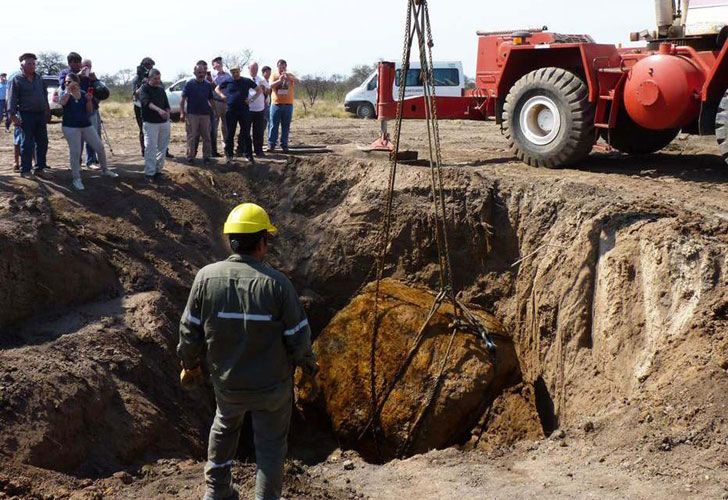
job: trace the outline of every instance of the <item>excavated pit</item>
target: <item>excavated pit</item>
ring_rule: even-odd
[[[155,190],[130,180],[115,187],[98,186],[92,196],[26,187],[3,193],[1,254],[0,281],[6,302],[0,313],[0,460],[8,466],[27,465],[80,477],[102,476],[163,456],[204,456],[205,438],[213,407],[209,390],[187,395],[177,387],[176,324],[196,269],[226,254],[218,230],[229,208],[248,199],[267,207],[281,232],[272,245],[271,263],[291,276],[308,311],[315,334],[320,333],[370,279],[387,183],[385,163],[361,160],[345,152],[331,157],[261,165],[246,174],[177,168],[170,171],[170,182]],[[464,300],[494,314],[511,337],[518,374],[492,394],[483,388],[484,407],[476,407],[444,438],[415,447],[416,452],[457,444],[486,451],[525,440],[536,440],[563,426],[579,426],[586,420],[632,419],[670,399],[703,408],[693,418],[651,415],[680,432],[699,434],[706,443],[725,430],[725,423],[716,424],[727,391],[728,243],[725,222],[677,200],[572,180],[547,183],[520,174],[493,176],[482,168],[445,169],[446,204],[450,230],[454,278]],[[437,285],[436,254],[431,220],[427,168],[404,167],[397,181],[389,276],[432,289]],[[372,459],[371,445],[350,443]],[[32,278],[17,270],[33,268]],[[327,415],[341,424],[342,414]]]

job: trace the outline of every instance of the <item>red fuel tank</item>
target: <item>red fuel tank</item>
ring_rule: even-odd
[[[671,129],[686,126],[698,117],[700,109],[700,95],[705,79],[702,72],[689,60],[683,57],[661,53],[644,58],[635,64],[630,73],[625,88],[624,99],[625,107],[630,117],[638,124],[645,128],[655,130]]]

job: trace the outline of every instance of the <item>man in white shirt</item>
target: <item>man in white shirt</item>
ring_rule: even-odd
[[[253,62],[249,64],[250,78],[259,86],[258,89],[250,90],[249,105],[251,117],[252,131],[252,140],[255,154],[258,158],[265,156],[263,150],[265,128],[266,128],[265,110],[266,106],[266,91],[270,89],[270,85],[268,81],[258,74],[259,70],[259,66],[257,62]],[[251,132],[247,131],[248,135]]]

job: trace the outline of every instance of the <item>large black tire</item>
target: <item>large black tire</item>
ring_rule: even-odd
[[[608,130],[602,128],[601,137],[615,149],[621,152],[632,155],[645,155],[654,153],[663,149],[673,141],[679,133],[679,129],[656,130],[652,130],[642,127],[633,121],[623,108],[618,118],[616,128]]]
[[[516,82],[507,96],[503,110],[504,133],[511,151],[521,160],[531,166],[553,168],[569,165],[584,159],[591,151],[595,142],[594,123],[594,108],[588,99],[588,86],[576,75],[562,68],[546,67],[529,73]]]
[[[356,112],[357,116],[362,119],[372,119],[376,118],[376,113],[374,107],[371,103],[366,102],[358,105]]]
[[[715,129],[715,133],[721,156],[728,164],[728,90],[720,102],[716,116]]]

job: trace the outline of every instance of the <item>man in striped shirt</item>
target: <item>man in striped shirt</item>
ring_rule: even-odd
[[[251,411],[257,462],[256,499],[267,500],[281,498],[284,460],[287,450],[287,436],[292,408],[292,377],[295,367],[300,366],[307,374],[315,374],[317,367],[311,347],[311,334],[306,316],[293,286],[286,276],[262,262],[268,250],[269,237],[277,232],[264,210],[256,205],[248,203],[238,206],[230,213],[223,232],[228,235],[234,254],[226,260],[205,267],[197,274],[181,321],[178,352],[183,364],[182,381],[201,376],[200,358],[204,354],[216,395],[217,411],[209,436],[208,461],[205,467],[207,490],[205,500],[237,498],[237,493],[232,484],[231,465],[236,453],[245,412]]]

